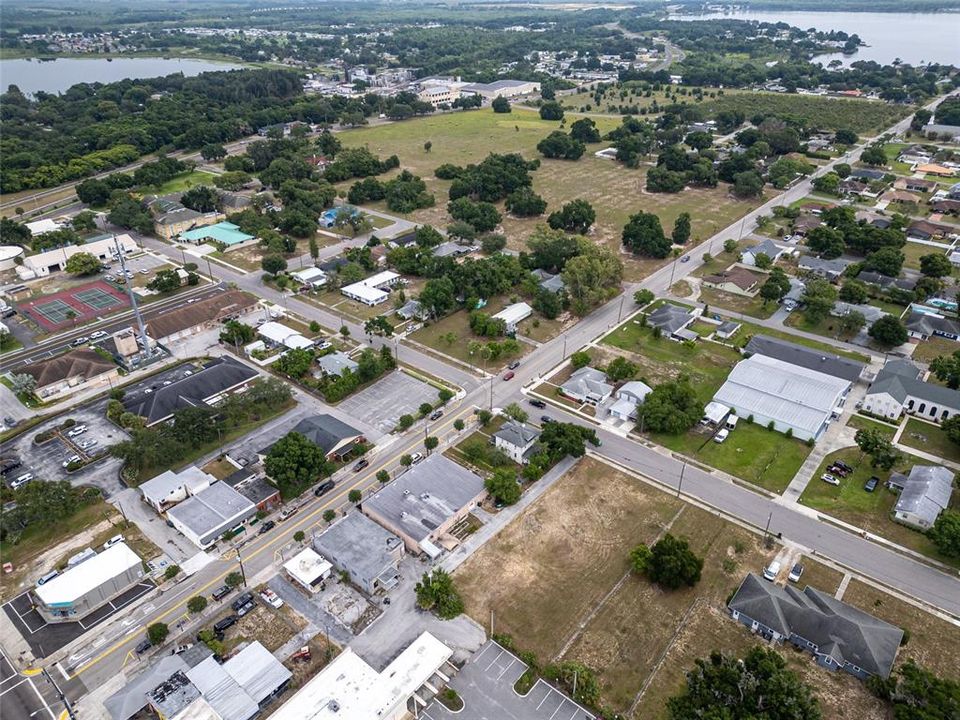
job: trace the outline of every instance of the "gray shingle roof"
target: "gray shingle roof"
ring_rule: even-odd
[[[919,332],[926,335],[932,335],[938,332],[953,335],[960,335],[960,323],[950,318],[913,311],[905,322],[907,329],[915,332]]]
[[[755,354],[764,355],[798,366],[854,382],[858,379],[864,368],[864,364],[835,355],[817,350],[791,342],[763,335],[754,335],[743,350],[747,356]]]
[[[322,356],[317,361],[318,365],[324,374],[338,376],[342,375],[344,369],[348,369],[354,373],[358,368],[358,363],[349,358],[345,353],[336,350],[335,352]]]
[[[507,443],[520,448],[525,447],[531,442],[540,436],[540,432],[532,426],[528,426],[512,420],[505,423],[498,431],[494,433],[494,437],[498,438]]]
[[[925,382],[919,379],[920,371],[917,367],[905,360],[889,360],[880,371],[870,388],[868,394],[888,393],[902,404],[909,396],[932,403],[951,408],[960,409],[960,392],[941,385]]]
[[[932,525],[943,510],[949,506],[953,489],[954,473],[948,469],[940,466],[919,466],[913,466],[908,476],[903,481],[903,487],[893,512],[908,512],[923,518],[928,525]]]
[[[828,260],[812,256],[804,256],[800,258],[798,265],[799,269],[815,273],[826,275],[840,275],[851,263],[851,261],[838,258]]]
[[[561,389],[565,394],[575,397],[601,397],[609,395],[614,388],[607,383],[605,373],[590,367],[583,367],[574,372],[569,379],[561,385]]]
[[[885,678],[890,674],[903,633],[901,629],[808,586],[801,592],[793,587],[783,587],[766,581],[751,573],[745,578],[728,607],[787,636],[796,635],[817,645],[821,653],[828,653],[841,663],[851,663],[868,672]]]
[[[779,246],[771,240],[766,239],[752,247],[744,249],[744,253],[748,253],[755,256],[762,253],[768,256],[771,260],[775,260],[780,254],[784,252],[784,248]]]
[[[669,303],[665,303],[649,314],[647,320],[647,324],[651,327],[659,327],[664,333],[673,334],[693,321],[693,317],[688,310]]]
[[[320,414],[305,418],[292,428],[291,432],[296,432],[301,434],[326,452],[331,450],[344,440],[360,436],[362,432],[333,416],[328,414]]]

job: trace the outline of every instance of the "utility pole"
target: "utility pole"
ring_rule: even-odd
[[[766,545],[769,541],[769,529],[772,519],[772,511],[768,514],[768,519],[764,531],[764,541]]]
[[[243,585],[246,586],[247,582],[244,568],[242,560],[240,546],[237,546],[236,551],[241,574],[243,581]]]
[[[141,352],[141,357],[144,361],[149,357],[150,353],[149,339],[146,330],[144,322],[139,310],[132,284],[127,276],[124,254],[115,233],[113,237],[115,247],[120,263],[121,271],[126,282],[129,297],[134,315],[137,321],[143,348]]]
[[[622,313],[626,297],[624,294],[621,298],[621,302],[619,307],[618,316],[618,324],[622,319]]]
[[[74,713],[73,708],[68,699],[61,690],[57,683],[49,673],[46,668],[42,668],[42,672],[44,676],[53,686],[59,698],[65,706],[68,716],[71,720],[75,720],[76,717]]]
[[[678,485],[677,494],[678,499],[681,495],[682,483],[686,466],[687,464],[685,460],[682,465]]]

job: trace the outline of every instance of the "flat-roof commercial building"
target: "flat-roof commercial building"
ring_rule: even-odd
[[[434,454],[422,462],[413,466],[402,475],[362,502],[362,511],[372,519],[401,538],[410,551],[418,554],[423,552],[432,557],[438,556],[442,551],[437,545],[455,523],[462,519],[487,496],[482,478],[441,454]]]
[[[30,375],[36,382],[34,393],[42,399],[63,398],[82,389],[112,386],[112,382],[119,382],[119,368],[112,360],[106,359],[93,350],[84,348],[71,350],[61,355],[26,365],[18,369],[19,373]]]
[[[217,481],[214,477],[194,466],[190,466],[178,472],[169,470],[145,482],[139,486],[143,501],[150,505],[157,513],[162,513],[171,507],[202,491]]]
[[[271,715],[272,720],[397,720],[416,715],[449,679],[453,670],[446,667],[453,651],[429,632],[424,632],[383,670],[379,673],[348,647],[327,666]]]
[[[540,92],[541,87],[539,82],[506,79],[488,83],[474,83],[463,86],[460,90],[465,94],[478,94],[490,100],[500,97],[505,97],[509,98],[538,93]]]
[[[735,410],[737,415],[745,418],[753,415],[755,423],[766,427],[771,421],[778,432],[791,432],[792,436],[801,440],[816,439],[822,434],[831,418],[840,413],[842,405],[851,386],[851,381],[795,365],[763,355],[753,355],[737,364],[721,387],[714,396],[713,400]]]
[[[256,514],[257,509],[255,504],[224,482],[217,482],[168,510],[166,514],[169,522],[188,539],[201,549],[206,549],[212,545],[227,531],[241,525]]]
[[[190,303],[171,311],[163,313],[149,319],[146,324],[149,337],[162,345],[166,345],[192,336],[200,332],[218,327],[228,320],[237,319],[256,310],[258,302],[257,297],[249,293],[237,290],[229,290],[194,303]]]
[[[75,622],[81,620],[99,607],[125,592],[144,578],[143,561],[123,541],[102,551],[91,558],[70,568],[42,585],[38,585],[32,592],[37,610],[47,623]]]
[[[31,255],[25,257],[22,264],[16,267],[17,274],[24,280],[46,276],[53,272],[63,270],[69,258],[78,253],[86,253],[94,255],[99,261],[104,261],[112,257],[116,252],[116,246],[113,236],[79,245],[70,245]],[[127,234],[120,234],[115,237],[123,253],[131,253],[139,249],[135,241]]]
[[[305,590],[311,593],[318,592],[322,583],[330,576],[333,566],[330,562],[311,548],[306,548],[282,565],[289,578]]]
[[[398,283],[401,279],[400,275],[391,271],[382,271],[361,281],[342,287],[340,292],[349,298],[370,306],[374,306],[387,300],[389,296],[388,290]]]
[[[352,512],[313,537],[313,548],[333,564],[339,570],[348,574],[351,582],[369,594],[391,589],[399,583],[399,565],[404,555],[404,545],[401,539],[360,512]]]

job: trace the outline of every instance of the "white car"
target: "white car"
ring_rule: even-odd
[[[103,338],[108,336],[108,333],[104,331],[93,331],[90,336],[91,339],[98,339]]]
[[[424,459],[424,454],[417,452],[411,455],[411,464],[416,464],[420,462]]]
[[[145,268],[140,268],[138,271],[140,274],[145,275],[149,274],[149,270],[148,270]]]
[[[71,346],[80,346],[85,344],[89,342],[89,338],[85,336],[81,336],[72,341]]]
[[[69,457],[62,462],[62,468],[66,468],[72,463],[76,462],[80,462],[81,460],[80,456],[75,454]]]
[[[98,441],[95,439],[89,439],[79,443],[78,445],[81,449],[85,450],[93,447],[97,445]]]
[[[828,473],[824,473],[820,479],[829,484],[836,486],[840,486],[840,480],[832,474]]]
[[[87,427],[84,425],[78,425],[72,429],[67,432],[67,436],[72,438],[80,435],[87,431]]]
[[[125,537],[121,534],[117,534],[119,535],[114,536],[107,541],[106,542],[103,547],[104,550],[108,549],[113,546],[119,543],[124,541]]]
[[[781,562],[774,560],[763,570],[763,578],[769,581],[775,581],[781,570]]]
[[[19,476],[14,480],[10,484],[11,489],[15,491],[33,479],[33,473],[26,473]]]
[[[274,591],[269,588],[266,588],[260,592],[261,598],[267,603],[273,607],[278,609],[284,606],[284,602]]]
[[[729,429],[723,428],[713,438],[714,442],[718,443],[722,443],[726,440],[729,435]]]

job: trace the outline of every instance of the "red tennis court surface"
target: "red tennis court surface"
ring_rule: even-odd
[[[107,315],[129,306],[128,296],[106,282],[101,280],[58,292],[18,304],[18,309],[27,315],[43,329],[49,331],[57,330]]]

